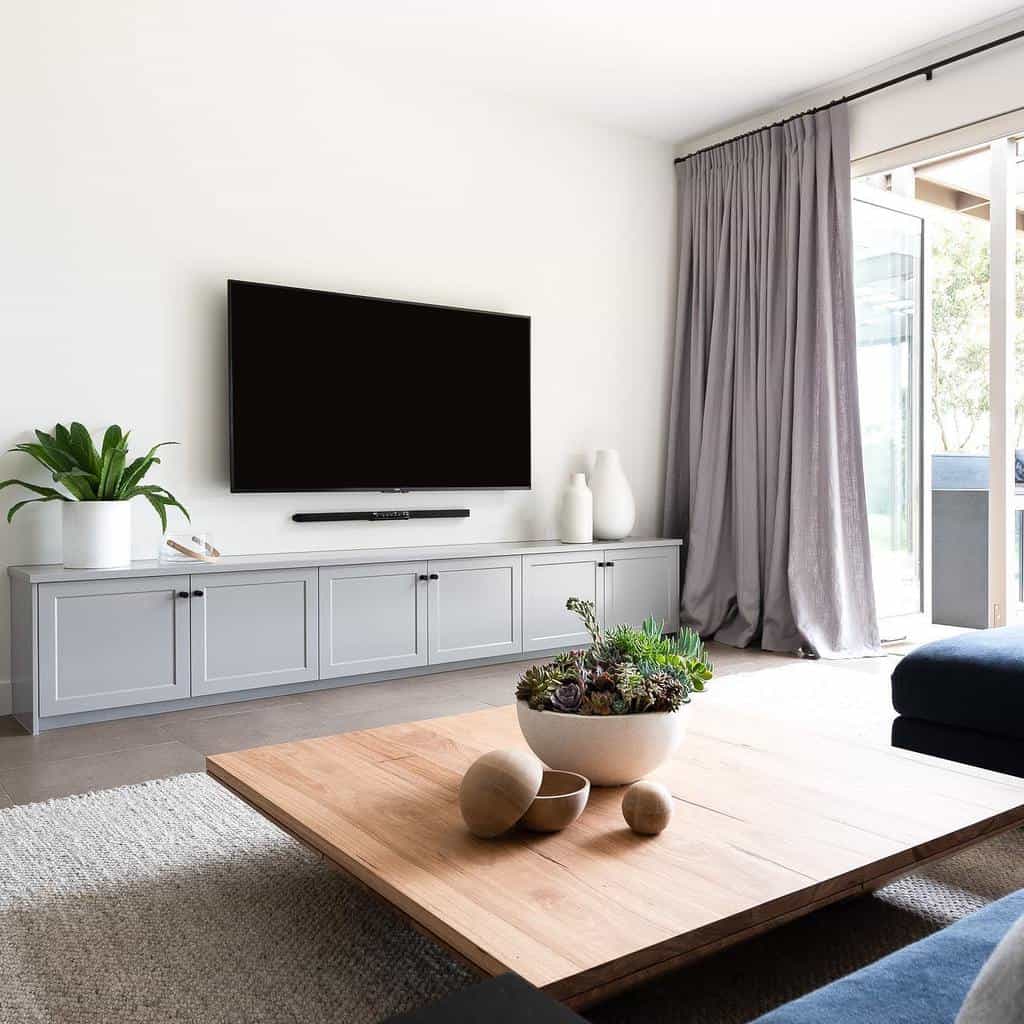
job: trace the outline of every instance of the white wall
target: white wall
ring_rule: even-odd
[[[324,43],[262,28],[220,0],[192,6],[35,2],[6,10],[0,52],[0,121],[4,126],[0,247],[0,446],[6,449],[33,427],[78,417],[94,429],[115,421],[133,429],[137,446],[177,439],[152,479],[175,491],[228,554],[553,537],[556,494],[570,470],[584,467],[593,447],[618,447],[638,497],[638,533],[655,533],[660,520],[673,290],[674,191],[670,147],[524,107],[396,78],[394,69],[359,70],[338,60]],[[389,497],[378,495],[231,496],[227,480],[224,281],[227,276],[531,314],[533,318],[533,450],[535,478],[533,491]],[[295,510],[468,504],[473,516],[464,522],[299,526],[288,519]],[[59,506],[30,506],[0,532],[0,564],[60,560]],[[325,459],[343,460],[346,446],[372,443],[372,431],[361,437],[306,438],[301,423],[281,423],[301,443],[319,443]],[[159,540],[155,515],[142,504],[135,511],[136,556],[151,557]],[[0,595],[0,679],[8,664],[7,587]],[[0,457],[0,478],[29,471],[27,458]],[[480,352],[481,375],[498,372],[497,353]],[[382,410],[386,414],[386,381],[376,381]]]
[[[850,104],[851,157],[858,161],[879,152],[1024,107],[1024,40],[1019,40],[937,70],[931,82],[919,77]],[[821,104],[978,45],[1024,29],[1024,17],[1003,19],[980,32],[961,33],[937,46],[925,47],[852,77],[836,81],[777,108],[703,136],[678,142],[675,153],[681,155]]]

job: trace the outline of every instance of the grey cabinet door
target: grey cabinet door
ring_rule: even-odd
[[[204,574],[192,576],[192,695],[223,693],[312,680],[318,678],[317,623],[317,569],[246,571]]]
[[[427,562],[410,562],[321,568],[319,576],[320,600],[320,667],[321,679],[421,666],[427,664]]]
[[[518,653],[522,652],[521,591],[522,556],[439,560],[429,562],[429,625],[428,630],[429,662],[433,664]]]
[[[604,624],[608,629],[620,624],[639,626],[648,616],[663,621],[665,632],[675,632],[679,625],[679,550],[673,546],[612,549],[605,551],[605,615]]]
[[[590,637],[578,616],[565,609],[569,597],[578,597],[595,603],[599,621],[603,620],[605,593],[605,570],[598,564],[604,561],[601,552],[580,551],[563,553],[523,556],[523,616],[524,650],[528,652],[561,647],[584,646],[590,642]]]
[[[148,578],[39,584],[39,715],[52,716],[185,698],[190,695],[189,648],[190,599],[188,575]]]

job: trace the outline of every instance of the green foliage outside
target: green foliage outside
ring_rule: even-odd
[[[931,339],[932,373],[931,414],[939,450],[949,452],[984,452],[988,450],[989,382],[989,228],[987,222],[964,219],[952,225],[937,220],[931,226]],[[1024,447],[1024,244],[1019,241],[1016,249],[1015,420],[1017,447]]]

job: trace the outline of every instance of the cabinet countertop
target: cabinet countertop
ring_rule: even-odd
[[[548,554],[613,550],[646,547],[679,547],[683,543],[680,539],[639,537],[616,541],[596,541],[590,544],[567,544],[553,540],[510,542],[482,542],[466,544],[331,550],[225,556],[215,563],[196,561],[164,563],[154,559],[134,561],[128,566],[115,569],[66,569],[58,564],[10,566],[7,571],[11,577],[31,584],[88,580],[277,569],[466,558]]]

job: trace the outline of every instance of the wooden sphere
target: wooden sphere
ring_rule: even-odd
[[[661,783],[641,780],[633,784],[627,789],[622,802],[622,813],[628,825],[634,832],[645,835],[657,835],[669,825],[673,811],[672,797],[668,789]]]
[[[473,834],[482,838],[492,838],[508,830],[521,818],[535,798],[541,786],[543,769],[540,761],[530,753],[519,750],[496,750],[483,755],[470,766],[461,783],[459,796],[460,808],[464,821]]]

